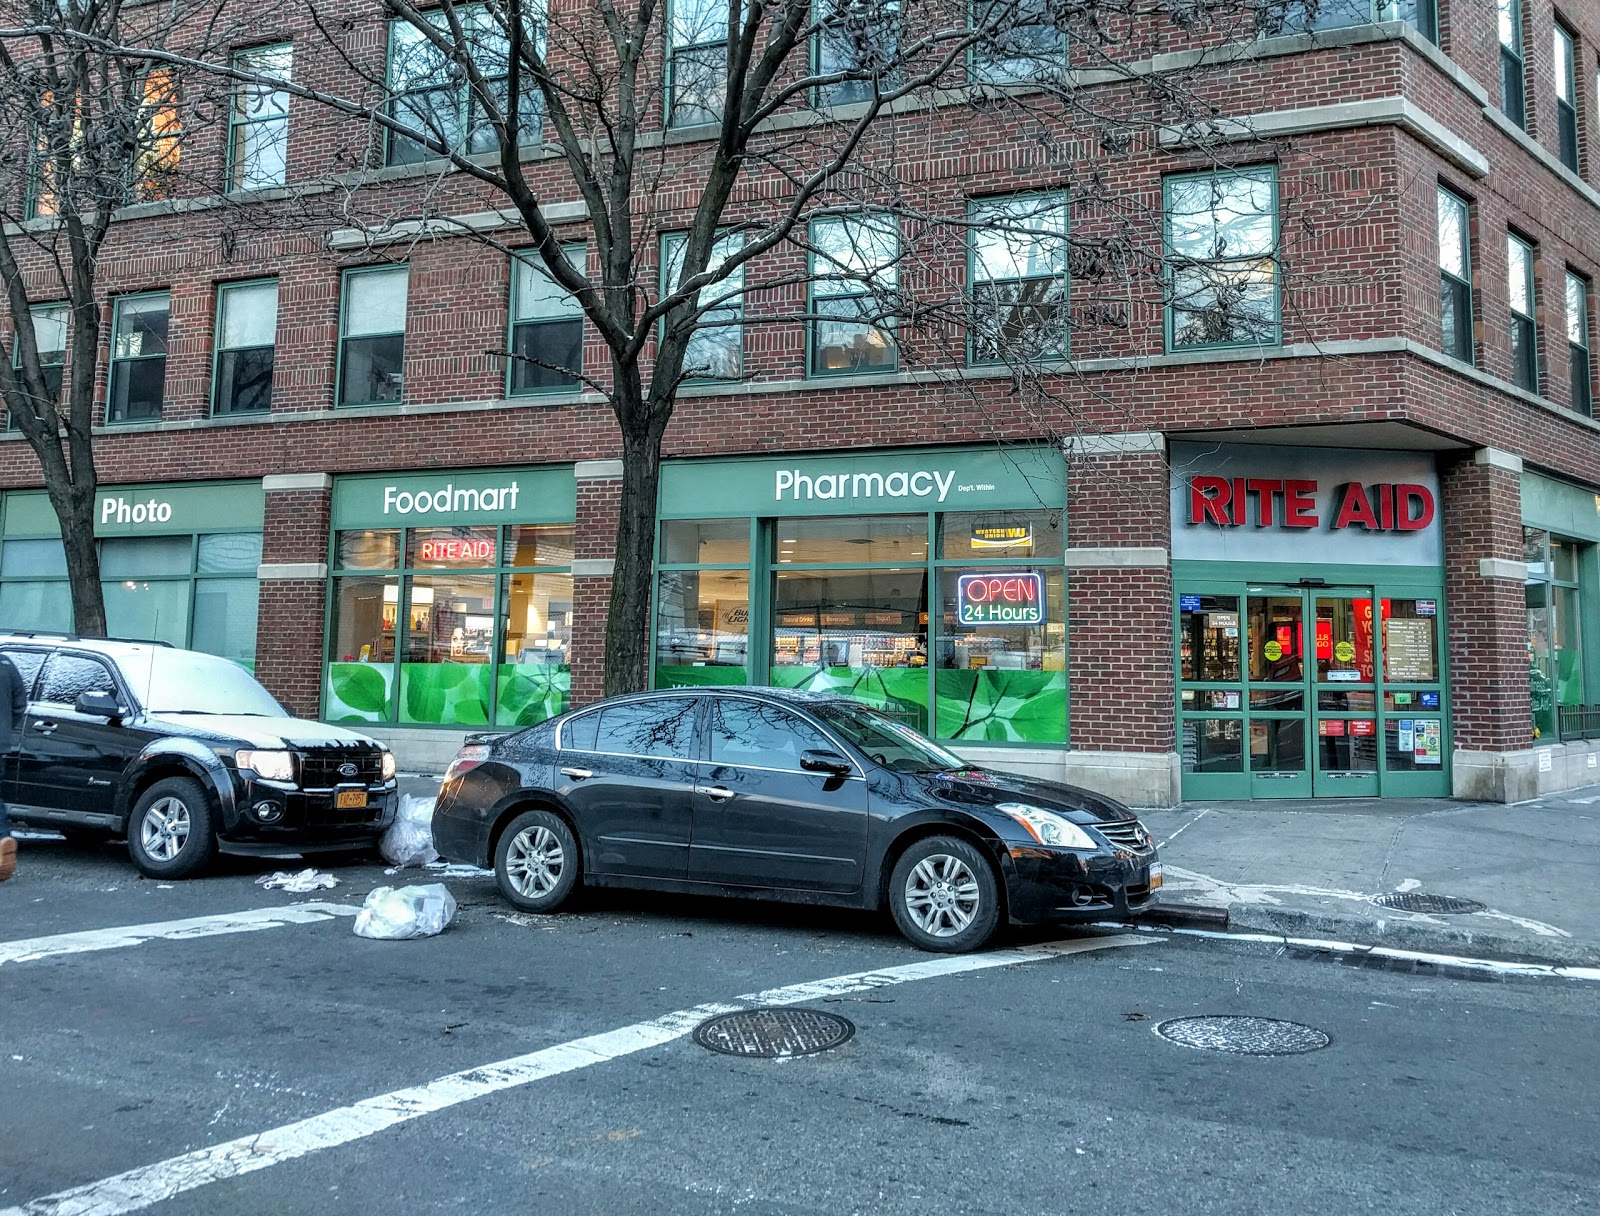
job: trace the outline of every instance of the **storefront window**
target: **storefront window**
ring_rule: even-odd
[[[335,571],[325,714],[331,720],[440,725],[527,726],[564,711],[569,701],[572,600],[571,574],[551,567],[571,565],[572,525],[468,525],[447,527],[342,530],[334,536]],[[395,570],[379,578],[361,571]]]
[[[1239,719],[1204,718],[1185,720],[1182,724],[1182,771],[1190,773],[1239,773],[1243,771],[1243,722]],[[1263,734],[1263,747],[1267,737]]]
[[[749,652],[749,575],[747,570],[683,570],[662,572],[658,584],[656,662],[657,687],[745,684]]]
[[[940,637],[935,675],[936,733],[940,738],[1061,742],[1065,720],[1065,578],[1061,567],[967,567],[940,570]],[[1009,616],[1025,623],[1003,623]]]
[[[1180,655],[1182,679],[1206,682],[1238,682],[1240,678],[1240,623],[1238,598],[1233,596],[1187,595],[1180,597]]]
[[[1525,593],[1528,634],[1530,704],[1536,737],[1553,739],[1560,737],[1560,711],[1562,707],[1585,704],[1583,663],[1581,587],[1579,576],[1582,550],[1587,546],[1534,529],[1525,529],[1526,570]]]
[[[1064,513],[1037,511],[997,511],[993,512],[957,512],[941,515],[939,526],[939,556],[948,560],[1018,559],[1022,560],[1061,559],[1064,553]]]
[[[749,561],[750,525],[747,519],[725,520],[678,520],[662,523],[661,563],[674,565],[743,564]]]

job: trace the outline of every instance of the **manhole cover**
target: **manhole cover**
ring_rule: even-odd
[[[1268,1056],[1299,1054],[1319,1050],[1329,1045],[1331,1037],[1316,1028],[1282,1020],[1242,1015],[1208,1015],[1170,1019],[1155,1026],[1156,1033],[1174,1043],[1192,1048],[1226,1053]]]
[[[1408,912],[1431,914],[1465,914],[1486,911],[1486,905],[1469,899],[1418,892],[1394,892],[1372,897],[1370,902],[1377,906]]]
[[[856,1030],[852,1022],[842,1017],[814,1010],[791,1008],[762,1008],[723,1015],[706,1021],[696,1028],[693,1038],[701,1046],[720,1053],[738,1056],[778,1058],[816,1053],[838,1046],[851,1038]]]

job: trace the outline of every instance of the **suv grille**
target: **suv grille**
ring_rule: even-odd
[[[306,790],[327,789],[343,784],[377,785],[381,783],[382,752],[365,745],[353,745],[347,748],[328,748],[308,749],[300,752],[300,785]],[[339,769],[346,765],[354,765],[356,772],[352,775],[343,774]]]
[[[1153,851],[1154,846],[1147,831],[1138,820],[1129,820],[1112,823],[1097,823],[1093,825],[1095,831],[1106,837],[1115,847],[1128,849],[1138,852]]]

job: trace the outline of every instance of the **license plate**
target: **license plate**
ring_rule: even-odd
[[[1162,864],[1158,862],[1152,864],[1149,869],[1149,887],[1152,891],[1162,886],[1163,882]]]
[[[336,791],[335,807],[340,809],[363,808],[367,806],[367,792],[363,790]]]

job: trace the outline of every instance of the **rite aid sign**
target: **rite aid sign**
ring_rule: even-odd
[[[1292,563],[1300,566],[1337,563],[1426,566],[1443,562],[1438,480],[1431,453],[1177,443],[1171,446],[1173,560],[1209,560]]]

